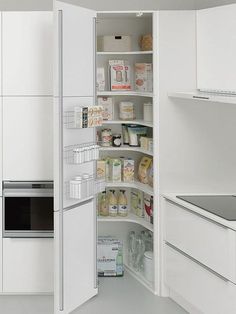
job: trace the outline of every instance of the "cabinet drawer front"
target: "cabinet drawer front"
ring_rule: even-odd
[[[218,224],[191,211],[168,201],[167,200],[165,208],[165,240],[200,262],[236,284],[236,259],[235,255],[236,247],[236,232]]]
[[[165,247],[165,283],[171,291],[176,293],[179,295],[200,311],[209,314],[221,314],[223,313],[232,314],[236,313],[236,287],[234,284],[219,277],[200,265],[167,245]]]
[[[3,239],[3,293],[49,293],[53,292],[53,239]]]

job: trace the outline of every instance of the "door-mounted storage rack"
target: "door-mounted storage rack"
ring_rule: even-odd
[[[88,175],[86,174],[87,178],[86,179],[83,175],[79,175],[69,181],[65,182],[65,186],[66,196],[67,199],[74,199],[83,201],[84,200],[88,198],[92,197],[105,190],[105,180],[103,179],[97,179],[92,175]]]
[[[79,129],[96,127],[101,126],[103,121],[102,114],[103,109],[102,106],[77,106],[72,109],[74,110],[64,111],[64,125],[66,128],[73,129]]]
[[[65,161],[69,164],[82,164],[88,162],[94,161],[99,159],[99,148],[101,147],[94,142],[79,144],[78,144],[67,146],[64,149],[64,157]]]

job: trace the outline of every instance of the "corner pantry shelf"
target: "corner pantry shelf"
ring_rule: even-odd
[[[136,271],[126,263],[124,263],[125,269],[135,278],[148,289],[153,293],[155,292],[152,283],[147,280],[141,272],[138,272]]]
[[[99,51],[98,50],[97,55],[146,55],[153,54],[153,51],[126,51],[122,52],[118,51],[112,52]]]
[[[203,92],[195,91],[191,91],[193,92],[173,92],[168,94],[169,97],[174,98],[185,99],[198,100],[210,102],[226,103],[231,104],[236,104],[236,95],[225,95]]]
[[[106,188],[120,188],[118,187],[127,188],[135,188],[140,190],[152,196],[153,196],[154,192],[152,186],[151,188],[148,184],[144,184],[138,181],[133,181],[135,182],[106,182],[105,185]]]
[[[153,156],[153,152],[143,149],[139,147],[122,146],[118,147],[114,147],[110,146],[111,147],[100,147],[99,150],[102,151],[113,151],[111,152],[118,151],[131,151],[138,152],[152,156]]]
[[[153,93],[151,92],[146,92],[130,91],[98,91],[97,94],[97,96],[136,96],[149,97],[153,97]]]
[[[98,221],[101,222],[113,222],[117,223],[122,222],[129,222],[138,224],[149,230],[153,232],[153,225],[145,220],[146,219],[136,216],[135,214],[129,213],[128,216],[124,217],[116,216],[118,217],[111,217],[107,216],[107,217],[102,216],[98,216]]]
[[[134,124],[141,125],[145,126],[150,127],[152,128],[153,126],[153,122],[149,122],[144,120],[105,120],[101,123],[104,124]]]

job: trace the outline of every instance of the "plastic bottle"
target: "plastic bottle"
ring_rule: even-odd
[[[109,202],[109,215],[113,217],[117,216],[118,209],[117,202],[117,198],[115,194],[115,190],[110,190],[109,200],[108,204]]]
[[[127,205],[128,203],[126,195],[125,190],[120,190],[118,201],[118,214],[119,216],[126,217],[128,214],[128,207]]]
[[[99,214],[102,216],[108,216],[109,214],[109,210],[107,204],[106,193],[104,190],[101,194],[101,197],[99,205]]]

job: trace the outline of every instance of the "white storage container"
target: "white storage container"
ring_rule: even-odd
[[[127,51],[131,51],[131,36],[117,35],[111,35],[107,36],[99,36],[98,39],[97,44],[98,42],[98,51],[105,51],[112,52],[119,51],[117,52]]]

